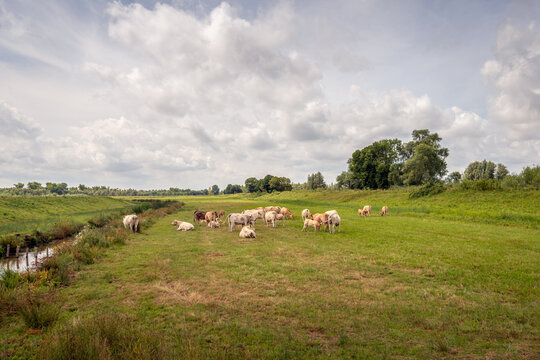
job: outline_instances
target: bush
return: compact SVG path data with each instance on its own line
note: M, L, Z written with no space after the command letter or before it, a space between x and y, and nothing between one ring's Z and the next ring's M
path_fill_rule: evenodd
M60 252L53 255L43 261L41 265L41 269L48 270L50 274L50 278L56 282L62 285L69 285L69 279L70 271L69 267L71 263L71 260L68 254L64 252Z
M168 349L161 341L162 337L157 332L140 329L129 317L113 314L107 314L84 320L76 319L69 323L59 327L44 340L38 359L53 359L57 360L68 359L161 359L171 358Z
M20 274L12 270L6 269L0 276L0 285L3 289L0 290L1 292L5 289L13 289L17 287L17 286L21 281L22 280Z
M467 190L478 190L483 191L492 190L496 190L501 188L500 182L496 179L484 179L475 181L471 180L463 180L460 184L460 189Z
M74 259L78 262L84 264L90 264L94 263L94 259L98 257L98 253L96 249L91 248L88 244L78 244L74 246L73 245L72 249L72 254Z
M409 194L409 198L411 199L434 195L444 192L446 190L443 184L438 182L431 182L421 186L415 190L414 190Z
M50 293L45 293L42 291L37 292L29 292L26 298L22 303L19 309L19 311L26 325L31 328L38 329L42 329L47 327L57 320L59 312L59 307L54 303Z
M84 244L88 244L89 246L108 247L110 244L107 239L104 233L101 229L88 229L88 231L84 232L79 239L78 243Z

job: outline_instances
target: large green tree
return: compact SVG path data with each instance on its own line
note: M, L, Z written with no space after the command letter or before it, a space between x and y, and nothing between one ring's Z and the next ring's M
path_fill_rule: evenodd
M360 150L356 150L348 161L349 167L349 171L352 175L352 179L347 179L349 184L358 188L385 189L390 186L389 175L392 164L398 160L402 145L400 140L396 139L389 140L385 139L374 143Z
M401 153L402 157L405 161L403 167L403 173L402 177L404 185L416 185L423 184L427 182L440 180L447 172L446 168L447 166L445 159L449 154L449 150L440 146L441 139L437 133L431 134L428 129L422 129L412 131L412 140L404 145L401 149Z

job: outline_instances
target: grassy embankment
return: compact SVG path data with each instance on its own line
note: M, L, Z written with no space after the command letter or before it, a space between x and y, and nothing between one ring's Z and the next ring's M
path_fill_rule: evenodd
M96 215L113 213L134 206L129 202L124 200L106 197L94 196L0 196L0 234L24 233L36 230L43 231L49 228L52 224L60 219L68 219L77 222L85 222Z
M86 350L80 343L94 343L98 348L109 339L119 348L133 340L126 334L135 329L152 349L160 348L161 352L146 358L329 358L538 358L540 339L540 235L539 226L540 204L538 191L491 192L448 192L428 198L409 200L404 190L363 192L308 192L273 194L254 198L246 195L223 197L184 197L185 207L157 222L143 234L135 234L127 245L106 252L98 263L82 267L69 286L55 290L55 301L62 306L57 323L41 333L28 333L24 322L15 315L3 320L0 338L0 350L21 357L39 353L36 344L42 344L42 356L49 359L51 353L82 354ZM286 204L297 216L304 207L319 212L337 208L343 219L341 233L301 233L301 220L288 220L285 226L272 229L257 225L257 239L240 240L237 231L229 233L225 227L215 230L203 227L187 233L176 232L170 223L173 219L191 221L194 209L224 209L228 212L261 205ZM389 205L390 217L359 218L355 209L369 202L376 211L383 205ZM95 329L94 316L106 330Z

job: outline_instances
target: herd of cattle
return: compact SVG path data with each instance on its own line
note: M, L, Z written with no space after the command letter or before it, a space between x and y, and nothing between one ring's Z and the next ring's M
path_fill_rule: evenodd
M256 238L255 225L257 220L261 219L264 224L275 228L280 220L283 225L286 218L296 219L288 208L276 206L269 206L246 210L241 213L232 213L227 216L227 220L229 231L232 232L236 225L241 225L242 229L238 235L242 238ZM309 209L304 209L301 214L304 225L302 231L307 231L307 227L313 227L314 231L318 231L322 225L325 231L334 233L336 226L340 232L341 218L336 210L331 210L324 213L316 213L312 214ZM205 222L209 228L219 228L222 220L225 216L225 210L215 211L206 211L196 210L193 215L195 224L199 225ZM123 220L125 228L134 232L138 232L139 222L137 215L126 215ZM175 220L170 224L177 227L178 231L187 231L194 230L194 225L188 222ZM367 205L362 209L358 209L358 216L371 216L371 206ZM383 205L380 215L385 217L388 213L388 207Z

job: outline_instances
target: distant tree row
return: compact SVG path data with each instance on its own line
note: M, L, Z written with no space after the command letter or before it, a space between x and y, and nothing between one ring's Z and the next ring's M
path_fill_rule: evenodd
M70 187L65 183L59 183L47 182L44 187L40 182L33 181L28 183L26 186L21 182L14 184L13 188L8 188L0 189L0 194L13 195L67 195L65 194L75 195L79 194L84 195L115 196L167 196L190 195L209 195L209 190L196 190L176 188L172 187L168 189L154 190L147 190L125 189L112 188L105 186L94 186L90 187L82 184L76 187ZM211 193L219 194L219 188L215 184L211 189Z
M249 193L262 192L285 191L292 191L292 184L290 179L286 177L279 177L268 174L263 179L258 179L254 177L247 178L245 181L245 190Z

